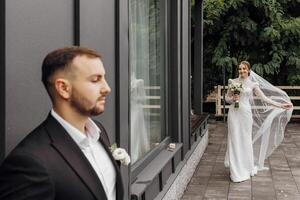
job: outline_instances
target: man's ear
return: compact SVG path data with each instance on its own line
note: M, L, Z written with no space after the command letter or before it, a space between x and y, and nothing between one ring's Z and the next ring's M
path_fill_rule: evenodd
M65 99L69 99L71 95L71 92L72 88L71 84L67 79L59 78L60 79L56 79L54 83L55 84L55 88L57 92L57 93L61 98Z

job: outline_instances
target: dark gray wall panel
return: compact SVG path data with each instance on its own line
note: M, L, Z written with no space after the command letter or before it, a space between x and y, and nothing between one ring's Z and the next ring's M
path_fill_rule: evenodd
M86 47L92 48L98 51L102 55L104 64L106 71L108 82L112 90L106 102L105 112L100 116L96 118L103 123L109 134L111 141L115 141L116 125L116 110L115 95L116 97L115 76L116 71L115 68L115 62L116 58L115 53L115 1L111 0L86 0L80 2L80 45Z
M174 173L178 164L184 159L181 157L182 153L183 150L181 149L180 151L176 152L176 153L173 158L172 161L173 162L172 165L173 165L172 168L173 171L172 172Z
M72 45L73 41L73 0L50 0L28 0L24 1L12 0L7 0L6 3L6 145L7 153L23 138L46 117L51 107L50 101L41 82L41 66L42 60L46 54L54 49L67 45Z
M153 180L151 184L147 187L145 194L145 198L143 199L148 200L153 200L157 195L160 191L161 189L160 187L159 176L156 176Z
M162 185L163 188L164 186L172 173L172 159L171 159L162 170L161 175L162 173L162 179L161 181L163 182L159 183Z

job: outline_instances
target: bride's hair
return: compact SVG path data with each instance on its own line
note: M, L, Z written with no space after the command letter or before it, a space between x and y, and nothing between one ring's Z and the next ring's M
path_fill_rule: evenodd
M248 77L250 74L251 66L249 62L247 61L241 61L240 65L241 64L246 65L249 71L248 73Z

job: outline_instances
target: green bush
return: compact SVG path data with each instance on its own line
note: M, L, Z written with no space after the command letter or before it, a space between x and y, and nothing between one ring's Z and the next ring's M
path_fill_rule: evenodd
M207 94L212 90L214 85L222 84L222 67L226 68L226 79L237 76L237 65L242 60L248 60L252 65L252 69L275 85L300 85L300 0L204 0L204 39L204 93Z

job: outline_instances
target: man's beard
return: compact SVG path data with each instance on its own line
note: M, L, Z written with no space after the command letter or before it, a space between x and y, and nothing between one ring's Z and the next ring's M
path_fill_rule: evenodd
M81 95L75 90L73 90L72 93L71 98L71 102L70 102L72 107L74 108L80 113L87 116L96 116L100 114L104 111L101 107L97 106L97 101L99 101L99 99L94 103L93 103Z

